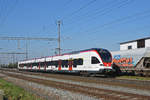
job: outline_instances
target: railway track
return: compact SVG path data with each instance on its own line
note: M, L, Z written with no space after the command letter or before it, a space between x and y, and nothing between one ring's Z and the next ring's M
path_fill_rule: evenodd
M84 77L74 76L59 75L51 74L36 73L26 72L19 72L19 75L18 72L14 72L2 71L0 72L2 73L9 76L10 77L21 79L31 82L36 82L34 83L42 84L46 86L53 87L58 89L62 89L66 91L70 91L76 93L78 93L93 97L98 99L111 100L127 100L131 99L140 100L150 100L150 95L146 95L133 93L130 92L130 93L123 91L112 90L108 89L93 87L90 85L82 85L74 83L71 83L67 81L61 81L63 79L64 80L69 80L77 82L83 82L88 84L92 84L92 83L101 85L107 83L108 87L109 89L109 85L112 86L112 84L111 84L113 80L109 81L106 82L106 80L100 81L101 79L91 77L94 79ZM150 90L148 87L148 89L140 84L135 86L135 88L133 84L127 87L131 88L129 87L134 88L140 89L144 91L145 90ZM49 80L47 78L51 78L49 77L54 78L58 80ZM109 82L111 83L108 84L108 82ZM61 80L60 81L56 81L59 80ZM126 84L127 83L123 84L126 85ZM117 85L119 84L114 84ZM43 78L44 76L45 78ZM127 84L129 85L129 83ZM132 85L133 87L131 87ZM35 77L36 76L38 77Z
M18 75L10 73L3 72L3 74L5 74L11 77L22 79L27 81L34 82L40 84L41 84L52 87L59 89L61 89L77 93L85 94L86 95L93 96L97 98L102 98L106 100L127 100L131 99L142 100L149 100L150 98L150 96L145 96L136 94L128 93L121 92L109 90L101 89L90 87L83 86L72 84L62 82L52 81L44 80L46 79L33 78L21 75Z
M70 80L77 82L85 82L90 83L103 84L107 85L116 86L127 87L136 89L149 90L150 90L150 81L146 81L130 80L120 79L110 78L94 77L84 77L72 75L58 74L42 73L29 72L21 71L16 71L6 70L4 71L9 71L13 72L22 73L30 75L35 75L39 76L48 77L59 79Z

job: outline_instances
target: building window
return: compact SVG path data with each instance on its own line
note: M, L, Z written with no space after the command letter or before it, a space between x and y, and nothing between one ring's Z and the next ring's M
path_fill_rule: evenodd
M138 40L137 43L137 48L145 48L145 39L140 39L142 40Z
M132 47L132 46L128 46L128 50L133 48Z

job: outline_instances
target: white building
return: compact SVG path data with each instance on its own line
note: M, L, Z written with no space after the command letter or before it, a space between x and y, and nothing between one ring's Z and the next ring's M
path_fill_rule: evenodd
M131 49L144 48L150 47L150 37L146 37L148 38L143 38L135 40L124 42L120 43L120 50L127 50Z

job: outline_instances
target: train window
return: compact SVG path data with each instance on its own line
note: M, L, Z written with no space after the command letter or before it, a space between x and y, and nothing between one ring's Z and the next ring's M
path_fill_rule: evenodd
M19 64L19 67L24 67L24 64Z
M101 50L97 50L100 55L103 62L112 62L112 58L110 53L106 50L104 49L99 49Z
M40 65L40 67L45 67L45 62L41 62Z
M55 61L51 61L51 65L54 66L55 65Z
M77 65L83 65L83 59L79 58L77 61Z
M73 67L77 67L77 65L83 65L83 59L81 58L77 59L74 59L73 62Z
M79 60L75 59L73 61L73 67L77 67L78 61Z
M64 64L65 68L68 68L68 60L64 60Z
M32 63L32 66L38 66L38 63Z
M100 62L96 57L92 57L91 62L92 64L96 64L100 63Z
M27 67L27 64L25 64L23 65Z
M58 66L58 61L53 61L53 65L57 68Z
M62 60L62 64L61 64L64 69L65 66L65 60Z
M30 67L30 64L28 62L27 67Z
M47 67L48 66L52 66L52 61L48 61L50 62L46 62Z

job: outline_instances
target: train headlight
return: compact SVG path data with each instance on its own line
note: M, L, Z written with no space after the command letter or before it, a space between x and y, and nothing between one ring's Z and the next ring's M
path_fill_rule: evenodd
M104 66L104 64L100 64L100 66Z

